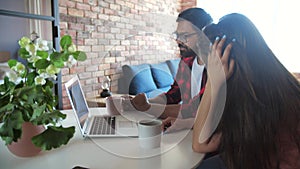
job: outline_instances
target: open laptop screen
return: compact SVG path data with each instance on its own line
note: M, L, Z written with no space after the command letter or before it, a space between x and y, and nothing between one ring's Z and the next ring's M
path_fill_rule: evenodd
M72 105L75 110L79 120L80 120L80 124L83 129L83 127L84 123L88 115L88 107L83 95L82 88L81 90L80 82L77 80L75 80L71 85L67 87L68 93L70 97L70 101Z

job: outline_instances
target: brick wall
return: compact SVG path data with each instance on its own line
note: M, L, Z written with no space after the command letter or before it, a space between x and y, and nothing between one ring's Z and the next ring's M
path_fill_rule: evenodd
M155 63L169 59L178 57L178 50L175 41L169 36L176 28L176 24L175 20L178 12L192 4L188 1L174 0L74 0L59 0L60 24L61 35L68 34L72 36L79 50L87 52L87 60L79 63L72 68L64 68L62 71L62 84L69 80L75 74L79 75L86 97L99 95L101 88L100 84L105 75L111 76L112 82L111 91L117 92L117 81L121 74L121 65L128 64ZM70 104L66 96L64 85L63 86L63 109L70 108Z
M187 9L187 8L196 7L197 2L196 4L196 2L198 1L194 0L181 0L180 3L180 11Z

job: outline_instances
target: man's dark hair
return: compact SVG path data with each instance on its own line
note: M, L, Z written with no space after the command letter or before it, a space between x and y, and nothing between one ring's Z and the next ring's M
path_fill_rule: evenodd
M194 25L201 30L204 27L212 23L213 19L211 17L204 9L200 8L190 8L183 11L178 15L177 22L184 20L191 22Z

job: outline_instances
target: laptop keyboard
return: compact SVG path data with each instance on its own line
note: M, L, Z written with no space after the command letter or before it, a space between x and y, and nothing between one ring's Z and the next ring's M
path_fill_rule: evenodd
M94 121L92 125L91 132L90 134L95 135L100 135L98 134L105 135L114 135L115 133L115 117L107 117L95 116L94 119Z

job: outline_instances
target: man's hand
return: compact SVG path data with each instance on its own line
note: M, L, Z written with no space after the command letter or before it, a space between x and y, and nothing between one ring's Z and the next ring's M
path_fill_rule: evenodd
M185 129L191 129L193 127L194 119L194 118L185 119L172 117L167 117L166 119L162 121L162 130L166 133L173 132Z
M138 94L133 98L130 100L135 109L139 111L148 111L146 110L150 109L151 106L148 101L147 96L143 93L139 93L141 94Z

